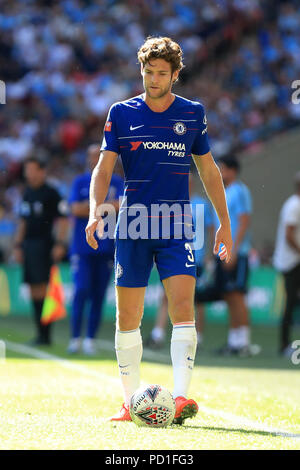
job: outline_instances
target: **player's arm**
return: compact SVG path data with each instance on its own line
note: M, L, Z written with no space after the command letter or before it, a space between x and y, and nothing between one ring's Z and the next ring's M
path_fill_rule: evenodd
M73 202L71 205L71 212L73 216L80 218L88 218L89 216L89 202L88 200L84 200L84 201Z
M22 263L23 261L23 242L25 237L26 231L26 221L24 218L20 218L18 224L16 233L14 241L14 257L17 263Z
M59 216L55 223L55 240L54 245L52 251L52 257L54 262L59 262L63 259L66 254L68 244L69 222L68 217L64 216Z
M248 213L244 213L240 215L239 219L239 223L237 231L236 239L235 240L234 249L235 253L237 253L240 245L242 242L249 227L250 223L250 216Z
M51 254L54 262L57 263L63 259L66 254L68 246L68 242L69 228L70 227L68 215L69 215L69 209L67 203L57 192L53 198L55 206L55 210L56 214L54 230L55 239Z
M210 151L203 155L192 155L195 164L200 177L203 183L206 193L215 209L219 219L220 225L216 233L214 248L214 254L218 254L221 243L226 247L220 253L220 259L225 260L229 262L231 256L232 244L231 229L224 187L220 171L213 158Z
M103 225L101 228L102 216L103 214L101 210L101 206L104 202L108 192L113 171L118 155L116 152L109 151L101 151L99 160L92 173L89 197L89 220L85 230L86 230L86 238L87 242L92 248L97 249L98 245L94 235L100 221L100 227L98 227L101 236L101 230L103 230ZM107 206L104 210L107 211Z
M294 225L287 225L286 228L285 234L288 245L297 252L300 253L300 247L298 242L297 244L296 235L296 226Z
M89 218L90 208L89 204L89 200L85 200L83 201L77 202L73 202L71 205L71 212L75 217L82 218ZM105 203L106 204L112 207L112 210L118 211L119 209L119 200L117 199L109 199L111 200L106 200Z

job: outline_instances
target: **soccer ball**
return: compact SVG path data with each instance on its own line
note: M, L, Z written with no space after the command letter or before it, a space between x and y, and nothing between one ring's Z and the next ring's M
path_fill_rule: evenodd
M131 398L129 409L132 420L137 426L160 427L165 427L171 424L175 415L175 402L170 392L165 388L159 385L149 385L146 387L141 387L135 392Z

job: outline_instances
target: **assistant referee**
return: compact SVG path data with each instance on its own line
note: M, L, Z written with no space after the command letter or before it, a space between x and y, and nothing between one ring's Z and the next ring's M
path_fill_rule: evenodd
M30 157L24 163L24 174L27 185L26 185L20 210L20 219L15 241L15 260L23 265L23 279L30 287L30 294L34 309L34 321L36 329L36 336L31 344L39 345L51 345L50 325L43 325L40 321L51 265L62 260L66 253L66 245L68 230L67 205L54 187L46 182L46 164L36 157Z

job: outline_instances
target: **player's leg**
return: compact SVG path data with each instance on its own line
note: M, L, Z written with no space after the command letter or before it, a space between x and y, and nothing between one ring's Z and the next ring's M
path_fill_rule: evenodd
M286 293L286 299L285 306L281 322L280 329L280 347L279 352L283 354L288 347L290 343L290 331L292 322L293 312L297 302L297 296L300 280L300 264L292 270L284 274L285 287Z
M102 313L105 296L111 275L112 267L112 259L107 256L101 255L94 255L92 260L91 279L89 293L90 304L88 313L87 326L87 333L82 345L83 351L85 354L92 355L96 353L95 340L96 335L102 320Z
M195 323L197 334L197 344L198 348L202 344L203 340L204 329L205 317L205 310L204 303L202 302L197 302L196 296L196 292L195 295ZM200 264L197 264L197 268L196 272L197 276L196 285L196 290L198 285L201 285L204 272L204 268L202 264L198 263Z
M120 412L110 419L114 421L126 421L131 420L129 412L129 406L131 397L140 385L140 366L143 350L141 333L140 332L140 323L143 315L144 303L144 299L146 287L131 288L119 286L116 286L116 297L117 317L115 337L115 347L124 399L124 403Z
M163 293L160 305L157 313L155 325L152 330L150 336L146 342L146 346L151 347L149 348L157 349L163 346L164 341L165 337L165 331L167 326L168 320L168 303L167 298L164 291Z
M34 341L37 344L50 344L51 340L50 336L51 330L51 324L47 325L43 325L40 320L41 320L42 310L47 288L51 265L51 258L50 254L51 246L43 240L26 240L24 244L24 282L29 284L31 297L34 309L34 319L37 335Z
M140 330L140 325L143 314L144 305L145 287L135 288L129 288L120 286L116 286L116 295L117 317L115 340L116 351L120 375L124 393L125 403L128 406L131 397L140 384L140 377L139 373L142 354L142 340Z
M174 389L173 393L176 403L176 411L174 423L182 424L185 419L189 417L193 417L198 411L198 406L194 400L187 400L187 396L192 374L197 344L197 338L195 326L194 309L194 301L196 274L196 265L194 256L194 252L191 245L187 240L177 239L170 239L158 243L155 258L160 277L165 289L168 301L168 306L170 318L173 325L171 344L171 356L173 368L174 382Z
M74 254L71 258L71 268L73 280L73 288L74 286L72 305L70 318L71 336L67 351L72 354L80 351L81 344L80 346L81 336L81 330L84 308L88 299L89 295L91 280L91 276L90 255L84 255Z
M203 303L196 303L195 306L196 314L196 318L195 323L197 335L197 346L199 347L203 342L204 329L205 319L205 307Z
M249 311L246 302L244 293L239 291L232 291L224 294L224 299L228 306L230 319L230 323L228 339L228 345L236 349L249 347L250 343L250 332L249 315ZM232 338L230 335L230 332L235 332L236 334L232 334Z
M144 307L144 298L146 288L153 263L153 257L151 245L148 240L121 240L117 239L116 243L115 264L117 317L115 339L115 346L121 381L124 397L124 404L120 413L111 419L114 420L130 420L128 408L131 396L140 385L140 364L142 356L142 340L140 330L140 323L142 318Z
M195 278L188 275L178 275L162 280L164 285L169 305L169 312L173 327L171 342L171 356L173 368L174 384L173 396L176 402L176 412L174 422L178 424L182 424L184 419L195 416L199 408L194 400L188 400L187 397L192 375L197 345L197 338L195 326L194 311L194 300Z
M244 355L253 355L258 353L260 349L257 345L252 347L250 339L251 331L250 327L249 314L245 296L247 290L248 270L248 257L239 255L236 264L230 270L221 260L217 260L219 277L222 287L223 295L228 307L230 324L228 333L227 344L216 351L218 355L229 355L233 354Z
M41 318L44 300L46 295L47 285L46 283L38 283L36 284L30 284L30 289L31 299L33 304L34 310L34 320L36 328L37 334L36 338L34 342L37 344L50 344L50 325L43 325L41 322Z
M194 299L195 277L183 275L178 275L163 280L163 284L168 298L170 319L173 325L171 344L171 355L173 364L174 376L174 399L177 396L187 396L196 350L197 341L194 314Z

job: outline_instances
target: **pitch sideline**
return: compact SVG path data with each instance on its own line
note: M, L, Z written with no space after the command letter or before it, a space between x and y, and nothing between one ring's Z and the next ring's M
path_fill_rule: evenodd
M107 374L95 371L78 364L74 364L71 360L62 358L53 354L45 352L33 347L9 341L5 341L6 346L9 350L41 359L53 361L70 370L76 371L94 378L100 379L101 378L109 379L111 382L120 384L119 378L113 377ZM237 415L201 405L199 405L199 410L206 414L215 416L231 423L232 424L245 426L253 430L257 430L277 435L282 437L298 439L300 438L300 434L292 433L293 432L273 428L260 422L256 421ZM111 351L114 346L112 342L105 340L99 340L98 343L102 349ZM144 355L151 359L157 358L157 354L145 349ZM160 359L164 361L169 357L160 353Z

